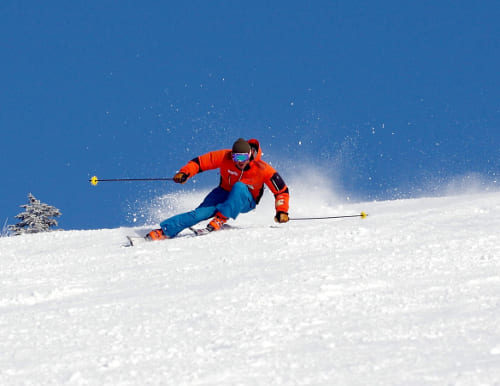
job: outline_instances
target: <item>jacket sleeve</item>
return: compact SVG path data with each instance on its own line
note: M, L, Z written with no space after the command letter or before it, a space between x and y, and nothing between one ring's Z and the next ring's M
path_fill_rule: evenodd
M276 212L283 212L288 213L289 207L289 193L287 185L278 173L274 171L273 175L270 178L266 183L266 184L274 195L275 197L275 206Z
M226 156L230 150L219 150L210 152L195 158L190 161L179 170L179 171L184 173L191 177L201 172L208 170L215 169L219 167Z

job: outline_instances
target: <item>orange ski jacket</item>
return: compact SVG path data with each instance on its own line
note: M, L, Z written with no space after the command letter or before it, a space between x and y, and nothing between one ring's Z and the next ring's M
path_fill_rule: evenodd
M228 191L230 191L235 183L240 181L248 187L250 192L258 204L262 196L265 183L275 196L275 207L277 212L283 212L288 213L289 205L289 194L287 186L281 177L274 168L261 159L262 153L259 142L255 139L251 139L247 141L250 145L252 150L252 154L249 165L243 170L238 169L234 163L231 156L231 149L213 151L195 158L182 167L179 171L184 173L190 178L199 173L207 170L211 170L219 168L221 177L220 182L220 187Z

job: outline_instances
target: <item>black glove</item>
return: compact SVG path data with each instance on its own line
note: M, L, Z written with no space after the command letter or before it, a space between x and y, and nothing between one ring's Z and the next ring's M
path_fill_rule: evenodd
M178 172L173 178L174 182L178 183L183 184L187 181L189 175L182 172Z
M275 222L280 223L285 223L289 221L288 213L280 211L278 212L277 212L275 217L274 218Z

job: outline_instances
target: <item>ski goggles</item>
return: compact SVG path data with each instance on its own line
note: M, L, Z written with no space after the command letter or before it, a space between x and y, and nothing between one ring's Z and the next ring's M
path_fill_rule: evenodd
M250 153L232 153L232 160L235 162L245 162L249 160L250 158Z

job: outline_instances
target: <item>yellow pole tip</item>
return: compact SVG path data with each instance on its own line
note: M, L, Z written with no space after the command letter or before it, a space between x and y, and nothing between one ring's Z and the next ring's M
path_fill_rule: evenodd
M362 219L366 218L367 216L368 215L364 212L360 212L362 213L360 215Z
M93 176L90 180L91 184L94 186L96 186L99 180L98 180L97 176Z

